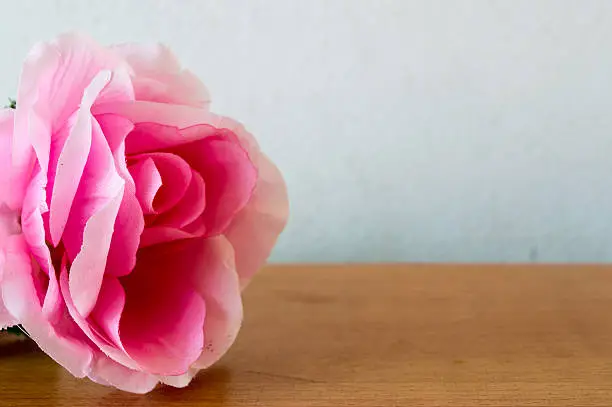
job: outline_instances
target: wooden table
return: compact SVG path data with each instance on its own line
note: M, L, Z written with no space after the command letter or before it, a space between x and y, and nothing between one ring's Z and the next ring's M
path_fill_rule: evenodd
M246 322L236 345L217 366L199 375L190 388L180 390L164 387L144 396L132 395L71 377L26 342L0 346L0 406L301 406L612 406L612 267L587 266L487 266L373 265L369 266L272 266L260 274L245 294Z

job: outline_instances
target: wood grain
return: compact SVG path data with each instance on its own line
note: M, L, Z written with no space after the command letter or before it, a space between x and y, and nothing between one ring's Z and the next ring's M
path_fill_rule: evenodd
M461 266L357 265L353 266L271 266L257 277L245 294L246 320L237 344L217 366L200 374L189 388L181 390L163 387L145 396L128 394L71 377L27 342L7 343L0 347L0 405L5 406L301 406L612 406L612 267L582 266Z

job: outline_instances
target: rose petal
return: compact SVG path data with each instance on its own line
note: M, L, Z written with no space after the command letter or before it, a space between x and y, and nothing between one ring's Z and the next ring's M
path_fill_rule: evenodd
M125 140L127 136L134 128L133 123L124 117L112 114L104 114L95 116L96 121L98 122L107 141L110 149L114 152Z
M5 251L5 257L2 287L2 296L9 311L21 324L26 330L31 338L39 345L41 349L69 371L75 376L80 377L86 376L89 370L92 356L89 346L81 341L61 335L43 316L33 279L32 272L33 265L27 251L27 246L22 237L16 237Z
M37 164L25 194L21 216L21 224L22 230L25 240L28 244L29 250L35 261L43 272L49 277L56 274L52 263L50 251L46 244L45 227L43 219L43 214L47 212L44 186L46 182L44 173ZM47 317L51 317L57 309L57 303L58 299L52 289L47 295L43 309Z
M18 322L10 313L6 308L4 304L4 299L0 290L0 329L4 329L11 326L16 325ZM0 284L2 283L3 277L5 258L4 250L0 246Z
M0 294L0 329L4 329L8 327L14 326L18 324L18 322L10 313L6 308Z
M129 274L135 266L136 262L136 256L140 243L140 238L145 224L141 207L138 201L134 195L128 191L126 187L115 223L106 266L106 274L114 276L123 276Z
M46 210L44 198L45 192L43 186L45 182L43 173L38 166L36 170L26 192L21 215L21 227L25 240L28 244L30 252L36 264L39 271L34 279L37 296L43 300L42 313L49 322L56 323L61 317L62 302L58 287L57 280L49 249L46 244L45 229L43 214Z
M110 65L116 69L103 68L100 72L107 70L111 73L110 80L97 97L94 103L99 104L130 102L135 99L133 86L130 75L130 70L120 62L116 61L120 66L116 67L112 64Z
M128 354L142 366L146 372L163 375L177 375L185 373L202 352L203 342L203 327L205 315L205 303L191 282L207 267L201 254L199 245L187 240L139 250L136 268L129 276L122 277L121 281L126 293L126 304L120 324L121 339ZM177 270L181 277L177 279Z
M189 71L181 69L179 62L169 48L161 44L122 44L112 48L127 59L135 73L133 80L137 100L142 100L189 105L199 107L206 107L210 102L208 91L199 79Z
M8 109L0 111L0 283L1 285L4 265L4 257L3 248L10 236L20 233L19 217L17 212L9 208L6 202L8 195L11 194L11 176L12 172L11 161L11 141L13 129L13 111ZM6 310L0 291L0 330L16 324L16 319Z
M125 351L121 342L117 343L110 338L106 336L104 330L99 327L93 318L84 318L77 310L72 300L69 284L69 277L64 258L60 275L60 289L65 302L69 317L74 321L84 335L99 348L102 352L113 360L131 369L141 370L141 368ZM122 311L115 305L111 311L120 313ZM104 299L102 304L107 304L110 300ZM110 292L116 295L118 292ZM110 313L111 309L105 312Z
M133 91L130 86L129 77L132 68L119 56L110 50L101 46L90 38L80 34L66 34L58 37L54 42L38 44L28 58L25 69L21 77L18 109L27 101L22 96L38 95L39 104L53 102L49 104L48 117L53 119L51 128L53 132L62 126L78 107L81 101L82 92L100 71L108 70L116 73L110 87L103 93L101 102L111 103L134 100ZM69 81L64 80L69 77Z
M13 174L12 160L11 156L14 116L12 109L0 110L0 204L9 204L12 199L8 199L13 192L12 187L14 177L18 174ZM13 209L17 209L15 206Z
M135 183L136 197L141 207L144 214L155 214L156 212L152 205L155 197L162 185L162 178L153 160L148 157L133 164L128 169Z
M134 164L130 165L129 170L133 165L137 165L142 160L152 160L155 166L141 167L139 166L135 169L139 170L138 174L132 174L135 179L137 175L142 179L135 181L138 188L152 189L151 186L145 187L137 185L140 183L151 183L155 182L155 175L147 176L147 174L141 172L147 169L151 171L156 170L161 177L162 185L156 192L155 197L151 206L155 213L162 213L168 210L178 203L184 196L191 182L192 172L188 164L180 157L176 155L167 153L152 153L144 155L130 157Z
M93 119L89 111L95 99L110 80L111 76L110 72L104 71L97 74L85 90L74 124L59 156L50 204L50 232L53 245L57 246L65 227L69 214L90 150L92 140L92 123Z
M47 287L42 308L43 315L52 323L57 323L62 316L62 309L63 303L55 270L51 270L48 275Z
M139 75L144 72L168 73L169 74L178 73L182 70L180 64L173 52L165 45L157 43L139 44L141 43L126 43L113 45L111 49L124 57L131 66L134 71L135 75Z
M204 328L205 345L202 354L193 367L202 369L210 366L223 356L231 346L236 338L241 326L243 315L240 284L235 268L234 261L235 254L233 248L225 238L220 236L215 238L200 239L202 262L206 264L206 268L198 278L197 286L206 304L207 310Z
M195 142L174 147L170 151L182 157L186 161L190 163L193 169L201 174L206 185L206 209L203 214L203 219L208 236L214 236L224 231L238 212L245 206L250 199L257 180L257 171L246 152L240 144L236 136L230 130L220 129L215 135L203 138Z
M206 204L206 193L204 181L199 173L192 170L192 175L191 182L181 201L168 211L157 216L154 224L169 227L181 228L195 221L204 211Z
M141 394L147 393L154 389L159 381L157 376L135 370L130 369L110 359L102 354L100 354L94 358L91 371L88 376L93 381L100 384L114 387L121 390L134 393Z
M46 174L49 162L52 138L59 131L78 108L83 95L83 91L100 71L108 70L113 72L110 82L98 96L99 101L108 104L119 102L127 102L134 99L133 91L129 78L131 67L120 57L111 51L100 46L90 39L82 35L71 34L61 36L54 42L37 44L27 57L22 70L17 98L19 102L15 115L15 125L16 135L13 146L14 169L20 174L30 174L34 164L32 152L32 146L42 170ZM14 183L13 204L20 201L25 194L26 186L21 179Z
M236 122L228 118L214 114L204 109L189 106L136 100L138 101L128 103L123 103L101 104L95 106L92 110L95 114L117 114L128 119L137 125L144 123L155 123L160 125L176 127L180 129L198 125L207 124L217 128L227 128L231 130L236 124Z
M129 119L136 124L134 131L126 140L126 151L131 154L149 151L157 151L192 142L217 133L219 129L225 129L236 135L241 145L257 168L260 150L258 144L254 137L247 131L242 124L230 118L213 114L208 111L187 106L171 105L153 102L137 101L133 103L120 103L100 105L93 107L97 114L119 114Z
M285 227L288 218L289 206L286 187L282 176L274 164L261 153L258 166L259 177L251 200L242 211L238 213L224 234L235 249L236 257L236 266L243 289L247 284L253 275L264 263L268 257L279 235Z
M19 107L15 112L15 129L12 146L12 164L15 174L30 174L34 167L34 151L38 154L40 167L46 173L48 165L51 134L51 128L49 106L41 95L52 80L54 73L50 67L55 67L59 60L59 54L44 44L37 44L32 50L24 62L19 83L17 98L19 102ZM10 205L18 208L25 196L29 181L27 177L21 177L13 183L13 192L9 197L11 198ZM45 84L41 91L40 84Z
M126 153L133 155L145 152L151 152L163 150L175 146L190 143L215 134L219 130L210 125L194 125L192 130L186 129L181 130L173 126L146 122L148 123L140 123L134 127L133 131L126 140Z
M1 285L5 258L3 251L3 247L8 243L7 241L11 236L21 233L18 212L8 207L6 201L11 191L12 172L11 161L11 152L13 125L13 111L9 109L0 111L0 283ZM16 321L5 307L0 291L0 329L15 325Z
M165 148L183 158L198 172L202 175L206 184L206 203L207 207L204 213L204 224L208 235L219 234L228 226L235 214L243 208L250 198L257 178L257 173L253 163L237 137L232 131L225 129L217 129L209 125L197 125L180 130L174 127L150 123L144 123L137 125L126 141L128 151L142 151L154 145L159 148ZM161 226L167 224L162 219L155 223Z
M95 305L101 286L106 266L107 257L110 247L115 222L123 197L124 190L123 185L113 199L105 206L88 220L83 233L83 244L81 250L72 263L69 279L69 287L74 304L77 310L83 317L87 317Z
M152 226L144 229L141 237L140 248L144 248L162 243L166 243L178 240L203 236L204 232L198 234L194 234L174 227L156 226Z
M115 164L115 160L99 125L96 120L92 120L92 145L73 203L65 228L62 241L70 260L74 261L83 244L83 235L85 226L88 220L117 196L119 190L125 187L126 182L119 174ZM137 229L132 233L140 233Z
M195 377L199 370L197 369L189 369L186 373L176 376L160 376L159 378L161 382L167 385L178 388L183 388L188 386L193 378Z
M125 153L125 139L129 133L133 130L134 126L132 122L120 116L109 114L95 116L95 118L99 125L101 130L107 141L114 158L118 173L126 182L127 190L134 194L135 188L134 183L127 169Z
M125 306L125 292L117 278L109 277L105 277L102 283L96 304L90 315L90 319L95 323L95 325L101 328L103 335L119 348L123 348L119 334L119 326L121 315Z
M144 227L144 220L141 206L136 198L136 189L134 181L127 168L124 140L133 128L133 124L124 118L114 115L101 115L95 117L107 141L114 159L116 170L119 176L125 180L125 191L116 221L107 263L107 273L116 276L127 275L133 268L136 261L136 253L140 240L140 236Z

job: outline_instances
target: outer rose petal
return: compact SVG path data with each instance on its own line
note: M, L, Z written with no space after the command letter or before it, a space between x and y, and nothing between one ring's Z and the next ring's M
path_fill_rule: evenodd
M193 367L201 369L209 367L223 356L232 345L238 333L242 323L243 313L239 279L235 269L233 248L224 237L220 236L215 238L203 239L201 251L207 265L207 269L197 281L200 292L207 306L207 313L204 326L205 344L202 354Z
M190 277L192 284L198 289L206 304L206 316L203 329L205 340L205 346L199 358L186 373L178 376L160 376L159 379L164 383L176 387L183 387L187 386L200 369L206 368L218 361L232 345L240 329L243 315L239 280L234 268L234 254L231 246L224 237L205 239L194 239L188 242L190 249L199 254L193 256L197 263L207 265L201 274L194 273Z
M27 189L22 208L21 217L22 230L30 252L44 273L50 276L54 275L54 270L49 249L45 242L45 228L43 218L43 214L47 212L44 187L46 180L43 172L37 164ZM49 307L56 308L49 305L46 298L43 310L49 311ZM57 303L57 298L49 298L53 303Z
M16 320L5 307L4 302L1 291L0 292L0 330L17 324L18 323ZM0 283L2 282L3 278L5 263L5 255L4 250L0 248Z
M9 208L5 200L8 195L11 194L11 176L12 172L11 161L11 142L13 127L13 111L9 109L0 111L0 284L2 281L5 259L4 248L11 236L20 233L19 218L16 212ZM0 329L16 324L15 320L6 309L0 292Z
M226 231L225 235L234 248L236 256L236 265L242 287L246 286L255 272L263 265L270 253L279 235L285 227L288 218L289 210L288 198L285 184L281 174L277 168L265 155L261 154L259 158L259 176L255 190L250 202L234 219Z
M33 279L33 265L28 255L26 243L21 236L15 236L6 250L2 286L2 294L7 308L25 328L29 335L40 347L44 351L74 375L78 377L87 376L92 358L91 350L87 344L79 340L64 336L53 327L43 316Z
M196 240L185 240L139 250L136 267L132 273L120 280L126 294L126 302L120 323L120 336L126 351L146 372L164 375L179 375L185 373L202 352L203 342L202 328L205 318L205 302L199 295L192 281L202 273L206 272L208 265L204 262Z
M0 329L3 329L19 324L6 308L3 303L3 299L2 301L0 297ZM2 268L2 264L3 260L0 258L0 269ZM2 277L0 274L0 280Z
M48 283L46 293L44 291L45 284L36 284L37 295L42 300L44 299L42 310L44 316L49 322L54 323L61 317L61 307L62 301L54 268L51 258L51 254L45 242L45 228L43 218L43 214L46 210L44 198L45 193L44 189L45 177L38 164L28 187L26 193L21 214L21 226L24 238L28 245L29 252L40 271L45 274L48 279ZM33 276L35 282L39 282L45 280L45 276Z
M88 158L92 142L92 124L93 118L89 111L96 98L111 79L110 71L103 71L96 75L84 92L81 104L77 111L75 122L66 140L59 156L50 203L50 229L51 239L55 246L58 244L67 222L70 210L79 185L84 168Z
M0 203L8 204L5 199L12 194L12 182L13 172L11 155L12 145L13 125L14 111L11 109L0 110ZM25 184L25 180L20 182Z
M200 370L192 368L185 373L181 375L177 376L159 376L160 381L165 384L178 388L183 388L189 385L189 384L198 372Z
M6 132L7 126L4 125L7 123L0 118L0 284L2 283L6 257L4 247L8 244L11 237L20 232L19 219L16 213L7 206L2 200L6 193L10 191L8 188L10 171L10 138L11 134ZM5 307L0 290L0 330L18 323ZM10 127L12 131L12 123Z
M71 318L78 326L83 334L97 346L99 350L115 361L126 367L134 369L140 369L139 365L125 353L124 349L103 336L104 332L98 332L97 326L92 325L89 320L80 315L73 304L68 283L68 273L66 267L65 260L62 265L62 270L60 276L60 287L68 312L67 318ZM119 298L121 293L115 293L116 299L106 299L100 302L107 307L112 304L111 309L106 309L105 314L108 319L116 319L110 317L110 313L121 311L121 303L124 298ZM109 329L112 325L112 321L106 321ZM102 314L97 309L95 314ZM119 308L115 305L119 302ZM99 317L99 315L94 315L94 317Z
M115 71L119 76L113 80L114 85L108 88L102 101L109 102L129 101L134 99L127 74L131 73L131 67L119 56L86 36L78 34L67 34L58 37L56 41L37 44L27 58L20 80L17 111L29 112L32 107L51 125L50 130L54 132L63 125L78 107L84 90L98 73L103 70ZM69 81L63 80L70 77Z
M182 70L178 61L170 49L161 44L125 44L112 47L116 52L124 56L133 69L135 74L133 80L137 100L143 100L166 103L173 103L203 108L209 105L210 99L207 89L197 77L187 70Z
M55 42L38 44L33 49L25 61L20 80L17 98L19 102L16 110L15 125L16 135L13 147L14 169L20 173L29 174L34 164L31 148L33 147L41 168L46 173L50 157L50 147L52 138L62 127L77 109L83 95L83 91L96 75L103 70L113 71L111 82L99 96L97 102L114 103L121 101L126 102L134 99L129 79L130 67L124 60L114 53L100 46L87 37L73 34L59 37ZM19 202L25 194L26 184L15 183L15 202ZM64 78L71 78L67 82Z
M109 386L112 386L124 391L141 394L147 393L153 389L160 380L154 375L130 369L110 359L100 352L94 359L91 371L88 376L92 380L97 383Z

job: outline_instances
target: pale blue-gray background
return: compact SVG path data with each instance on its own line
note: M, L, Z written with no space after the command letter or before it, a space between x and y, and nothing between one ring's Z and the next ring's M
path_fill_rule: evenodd
M285 172L292 203L291 221L273 256L273 261L612 261L612 1L521 1L347 0L153 1L13 0L0 2L0 95L14 96L21 61L33 43L73 29L87 32L103 43L160 40L171 46L186 65L199 75L211 90L214 110L240 119L258 137L264 149Z

